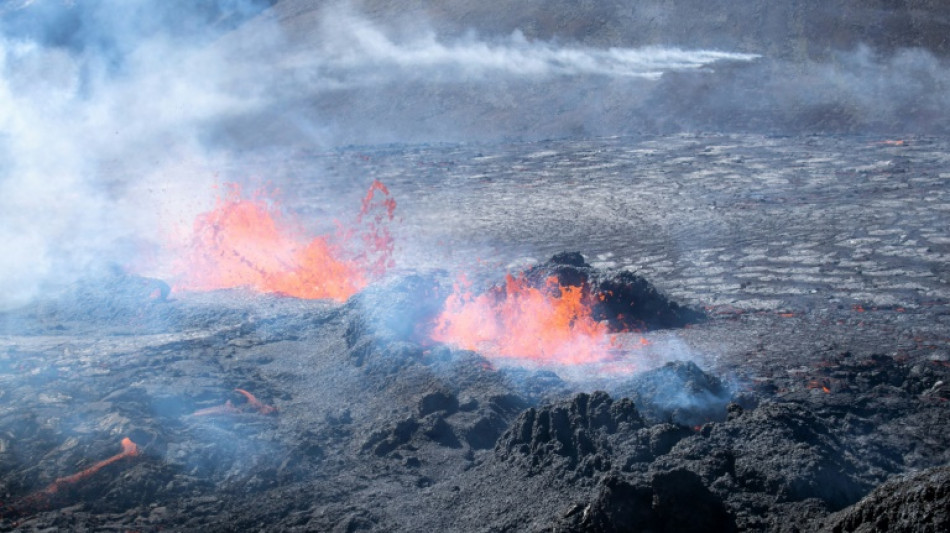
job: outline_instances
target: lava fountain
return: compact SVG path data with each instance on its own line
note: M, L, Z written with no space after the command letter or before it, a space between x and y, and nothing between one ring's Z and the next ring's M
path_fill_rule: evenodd
M540 287L533 286L523 275L516 277L508 274L504 286L496 287L482 294L474 295L464 281L456 285L454 293L447 298L442 312L437 318L430 335L433 340L477 351L492 359L518 360L540 364L571 365L607 362L615 358L615 342L607 324L592 318L590 297L581 286L561 285L556 277L548 277Z
M283 215L275 202L269 201L259 192L251 198L244 198L238 185L229 184L223 197L218 198L214 209L197 217L187 246L176 266L175 291L204 291L240 287L248 287L256 291L309 299L329 299L343 301L383 274L392 264L393 241L387 224L393 220L396 203L385 186L378 181L374 181L363 200L362 207L355 223L349 226L338 223L337 235L307 238L294 220Z

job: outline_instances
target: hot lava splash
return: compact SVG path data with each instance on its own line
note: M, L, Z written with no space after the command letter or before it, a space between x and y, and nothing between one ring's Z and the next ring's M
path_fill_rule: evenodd
M382 183L375 180L366 193L357 222L348 228L341 225L337 235L306 238L294 222L282 216L277 207L259 194L250 199L243 198L239 186L230 184L223 198L219 198L214 209L197 217L186 249L176 267L175 291L203 291L247 286L261 292L276 293L299 298L345 300L385 272L392 264L393 240L386 225L393 219L396 204Z
M543 364L569 365L606 362L614 358L611 352L614 344L608 325L592 318L590 297L581 286L561 285L555 276L548 277L540 287L533 286L524 276L515 277L508 274L504 285L479 295L473 295L463 282L457 285L454 294L447 299L442 313L436 320L430 337L434 340L478 351L491 358L518 360Z

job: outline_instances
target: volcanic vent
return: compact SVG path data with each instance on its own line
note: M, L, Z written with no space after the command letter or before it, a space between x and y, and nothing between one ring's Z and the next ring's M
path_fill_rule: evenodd
M449 296L430 334L433 339L465 348L479 350L493 358L535 361L540 364L584 364L614 360L618 348L612 334L667 327L680 327L703 318L701 312L683 307L663 296L647 280L628 272L607 275L590 267L580 253L559 253L548 261L515 276L508 274L503 285L493 285L481 294L473 294L470 288L456 285L455 292Z

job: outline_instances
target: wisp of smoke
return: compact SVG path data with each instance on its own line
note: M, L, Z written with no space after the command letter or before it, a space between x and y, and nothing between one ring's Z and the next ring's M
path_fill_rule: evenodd
M187 7L158 5L149 2L112 0L92 3L28 2L5 7L0 32L0 242L0 310L27 303L38 291L66 283L107 263L127 263L141 252L136 244L159 239L165 217L187 217L185 208L204 187L210 196L215 155L200 143L201 124L254 107L255 94L236 94L226 85L229 73L225 63L213 49L205 47L207 29L154 27L156 21L168 20L166 9ZM183 20L193 20L197 13L183 8Z
M451 43L441 42L433 31L429 30L409 39L397 40L387 35L382 29L346 10L340 10L324 19L324 39L318 53L309 56L310 67L329 78L357 83L378 82L387 76L451 79L457 81L501 75L528 77L584 75L657 79L666 72L696 70L721 61L749 61L760 57L755 54L735 53L710 50L685 50L673 47L613 48L603 49L561 46L549 42L537 41L529 42L519 30L500 42L486 42L471 34Z

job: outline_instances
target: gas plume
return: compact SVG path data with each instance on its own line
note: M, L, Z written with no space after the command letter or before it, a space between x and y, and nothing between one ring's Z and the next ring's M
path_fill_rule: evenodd
M535 79L555 77L656 78L669 71L697 70L719 61L749 61L754 55L678 48L602 49L529 41L517 32L504 40L480 40L474 33L455 39L438 38L430 29L406 38L393 37L345 7L326 11L317 39L291 47L277 21L264 15L230 31L269 6L268 2L224 0L198 7L190 2L155 3L142 1L66 2L46 1L10 3L3 7L0 42L0 152L3 168L0 184L0 240L4 247L0 270L0 309L22 305L43 289L52 289L113 264L163 277L170 271L156 243L186 239L193 220L213 203L212 182L246 180L229 143L245 119L255 132L262 113L284 118L306 101L331 97L342 88L382 90L395 84L476 82L492 84L501 79ZM333 124L348 117L299 114L289 122L299 144L335 145ZM391 125L373 126L354 117L353 124L365 126L367 142L381 140L372 130L393 131ZM256 149L286 139L269 139L265 133L243 139Z
M37 295L115 266L163 278L173 272L158 243L186 241L195 218L214 204L213 184L258 179L284 183L291 172L283 162L292 150L355 143L486 140L670 132L688 130L790 132L946 131L950 72L945 59L923 48L881 49L860 45L798 60L792 54L770 57L775 48L767 43L675 34L636 40L620 34L613 42L638 45L597 46L580 38L474 26L464 33L424 19L412 23L372 20L345 4L307 8L318 14L303 33L281 7L289 2L230 0L207 2L123 0L83 1L38 0L6 2L0 11L0 310L21 306ZM360 177L340 177L340 194L360 194L367 184ZM271 165L248 165L249 153L268 149ZM316 165L307 180L325 179ZM703 42L728 47L709 50Z
M0 14L0 192L0 310L25 304L41 289L50 290L113 264L126 264L142 256L170 218L188 218L203 206L195 191L214 180L222 158L201 141L202 124L254 108L260 95L251 91L237 93L227 84L230 68L218 51L205 45L218 30L198 23L200 10L182 2L158 3L140 1L64 2L52 1L8 3ZM221 2L219 9L229 11L253 2Z

